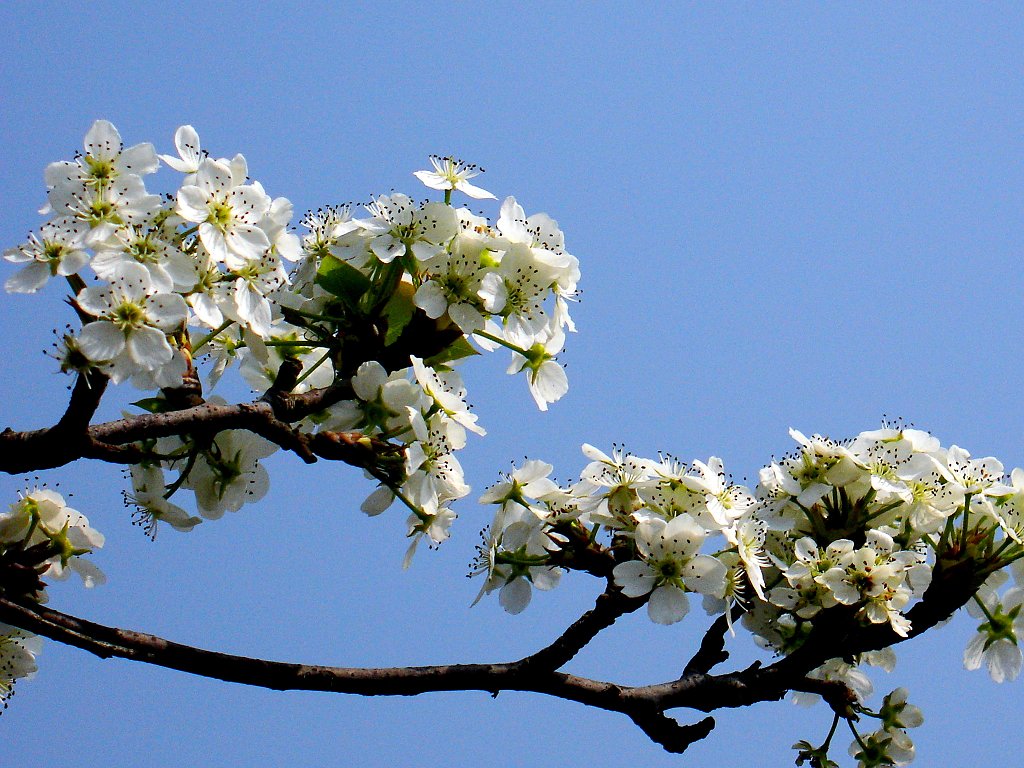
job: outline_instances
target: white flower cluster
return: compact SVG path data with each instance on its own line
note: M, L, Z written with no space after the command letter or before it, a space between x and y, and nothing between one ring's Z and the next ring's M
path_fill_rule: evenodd
M764 645L785 653L799 646L820 611L846 605L863 624L888 624L899 637L913 630L906 613L929 587L938 555L974 562L981 579L1024 554L1021 542L1024 502L1024 470L1014 470L1008 478L996 458L976 459L959 446L942 447L937 439L923 431L895 426L869 431L843 443L790 430L799 449L760 470L758 487L752 489L730 482L718 457L685 465L672 458L647 459L618 450L609 455L587 444L583 449L590 461L576 485L563 489L546 479L552 467L532 460L486 494L480 501L500 505L477 570L488 575L483 592L513 590L518 599L503 599L503 605L521 611L529 598L528 583L547 589L557 583L560 555L575 532L597 542L607 541L618 562L613 573L615 584L629 597L650 596L646 606L652 621L670 625L688 613L688 593L700 593L708 613L720 612L737 603L747 609L743 621ZM1015 676L1022 666L1016 630L1024 594L1017 586L999 600L994 590L982 591L977 604L987 618L964 658L968 666L978 667L984 654L996 679Z
M528 216L512 196L502 202L496 223L450 203L453 191L481 200L495 196L467 182L482 170L451 157L430 157L433 170L414 174L430 189L444 191L444 202L416 202L401 192L376 198L360 218L347 206L322 209L303 219L309 233L301 238L290 230L292 204L284 197L272 198L258 181L250 181L244 156L216 159L203 150L197 132L187 124L175 132L175 155L160 154L148 143L125 148L116 127L100 119L87 131L82 154L46 167L48 221L3 257L22 266L5 284L10 293L36 293L57 275L69 282L83 327L65 336L58 354L63 371L100 371L116 383L128 380L142 389L181 387L185 376L199 376L192 358L208 354L207 382L212 386L234 362L255 391L272 388L286 359L300 365L302 373L288 390L296 394L348 381L355 396L303 421L308 430L361 430L363 437L391 441L405 450L402 472L373 475L385 485L362 506L369 513L380 512L396 495L413 509L408 535L441 543L454 516L448 505L470 492L453 452L465 446L467 430L483 434L467 404L465 390L451 363L500 345L512 351L510 373L525 372L531 394L542 410L565 394L569 383L556 359L568 330L575 330L568 311L579 277L578 260L566 251L558 224L544 213ZM151 536L160 520L184 532L202 520L169 501L179 487L194 491L200 516L211 520L265 495L270 480L260 463L276 446L250 433L229 430L211 438L164 438L155 442L153 459L131 469L132 490L125 498ZM412 342L406 367L394 371L373 358L405 335L432 352L420 359ZM177 189L163 196L148 192L145 181L162 162L181 175ZM157 412L166 406L160 396L142 402ZM166 485L164 471L178 473Z
M36 489L21 495L18 501L10 506L8 511L0 514L0 556L35 548L39 552L37 573L43 573L49 578L66 579L71 572L77 573L86 587L105 584L106 578L97 566L82 556L104 546L104 536L89 525L88 519L78 511L68 506L61 494L46 488ZM40 591L33 596L42 601L46 599L45 592Z
M71 572L77 573L87 588L106 583L105 575L84 556L103 546L104 536L91 527L85 516L68 506L61 495L50 489L35 489L24 494L0 516L0 570L4 571L0 594L11 597L25 597L42 602L48 599L41 577L65 580ZM15 680L32 676L36 670L35 658L41 650L42 640L32 633L0 623L0 701L4 706L13 693Z

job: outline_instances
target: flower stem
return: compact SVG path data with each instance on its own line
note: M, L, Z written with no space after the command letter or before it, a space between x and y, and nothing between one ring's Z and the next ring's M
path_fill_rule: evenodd
M483 330L478 330L473 332L474 335L477 335L494 342L526 357L528 357L527 351L503 339Z
M202 338L192 349L193 354L194 354L205 345L214 339L218 335L232 325L234 321L229 319L224 321L221 325Z

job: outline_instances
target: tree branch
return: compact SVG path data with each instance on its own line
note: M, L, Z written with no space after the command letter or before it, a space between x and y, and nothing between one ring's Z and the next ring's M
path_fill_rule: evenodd
M546 669L586 636L596 634L595 627L632 606L633 601L619 602L615 596L602 595L597 606L568 629L561 639L536 654L512 663L461 664L387 668L349 668L281 662L220 653L184 645L148 634L104 626L33 603L19 602L0 596L0 621L91 652L101 658L120 657L211 678L277 690L309 690L374 696L415 695L431 692L482 690L494 694L506 690L540 693L627 715L649 737L670 752L681 752L692 742L705 737L715 725L711 717L692 725L681 725L664 714L669 707L685 706L706 711L781 697L774 689L759 692L755 671L723 676L692 675L676 683L637 687L628 687ZM680 689L685 688L691 701L682 704ZM742 675L753 675L749 681L739 680Z

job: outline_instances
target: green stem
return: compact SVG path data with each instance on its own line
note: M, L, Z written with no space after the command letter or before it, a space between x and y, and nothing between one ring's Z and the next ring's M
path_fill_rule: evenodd
M474 335L477 335L494 342L526 357L528 357L527 351L503 339L483 330L478 330L473 332Z
M506 551L497 553L495 557L496 562L507 564L525 566L532 566L545 565L551 562L549 555L518 555Z
M828 750L829 750L831 741L837 729L840 718L839 714L835 714L834 717L833 722L826 738L819 749L823 751L827 754Z
M866 523L904 504L903 500L901 499L889 503L870 515L864 518L862 522Z
M275 340L273 339L262 342L269 347L286 347L309 348L324 348L333 346L332 344L309 340Z
M330 358L331 352L329 351L322 356L319 360L310 367L296 380L295 384L298 385L306 379L318 368L326 361Z
M961 551L966 550L968 535L968 531L970 512L970 508L972 497L972 493L968 493L965 495L964 506L964 511L963 524L961 534L961 540L960 545Z
M976 594L972 596L974 600L981 609L986 617L993 626L995 626L996 620L990 612L987 607L981 599Z
M823 524L819 516L813 512L794 498L792 502L801 509L811 524L814 531L821 539L822 544L826 538Z
M866 752L868 751L868 748L857 731L851 719L847 719L846 721L848 724L852 733L853 733L855 739L862 749Z
M215 338L218 335L232 325L234 321L229 319L224 321L221 325L202 338L197 344L192 347L193 356L200 349Z

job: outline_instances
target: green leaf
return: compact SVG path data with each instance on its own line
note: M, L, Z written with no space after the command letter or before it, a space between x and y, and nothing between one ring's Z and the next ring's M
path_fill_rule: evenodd
M318 270L315 282L331 294L340 298L351 306L355 306L360 298L366 293L370 285L369 278L351 265L333 256L329 255L324 257Z
M390 298L384 308L383 315L387 320L388 326L385 341L385 346L389 346L394 343L411 320L416 309L412 300L412 293L408 291L396 290Z
M439 353L429 358L424 361L425 365L432 367L481 353L473 347L465 336L461 336L446 348Z
M166 412L168 406L168 402L165 398L157 397L151 397L130 403L134 406L151 413L161 413Z

